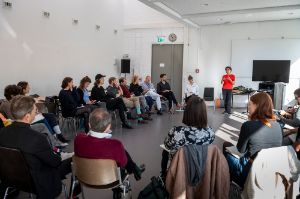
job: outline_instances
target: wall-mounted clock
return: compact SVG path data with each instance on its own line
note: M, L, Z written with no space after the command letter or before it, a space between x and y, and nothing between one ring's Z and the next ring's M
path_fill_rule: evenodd
M169 41L171 42L175 42L177 39L177 35L175 33L171 33L169 36Z

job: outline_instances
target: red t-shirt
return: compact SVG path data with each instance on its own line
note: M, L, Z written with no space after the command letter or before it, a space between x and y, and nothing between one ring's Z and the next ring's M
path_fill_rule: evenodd
M222 90L223 89L227 90L231 90L233 89L233 85L229 80L224 80L225 77L227 79L228 77L233 81L235 81L235 75L231 74L230 75L226 74L225 76L224 74L222 78L224 83L223 84Z

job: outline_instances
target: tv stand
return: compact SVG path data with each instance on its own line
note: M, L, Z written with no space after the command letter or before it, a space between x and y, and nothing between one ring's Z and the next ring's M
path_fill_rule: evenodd
M274 108L274 109L281 110L283 106L284 99L285 93L285 84L283 83L265 82L261 82L260 84L259 82L259 87L258 92L264 92L268 93L271 97L273 102Z

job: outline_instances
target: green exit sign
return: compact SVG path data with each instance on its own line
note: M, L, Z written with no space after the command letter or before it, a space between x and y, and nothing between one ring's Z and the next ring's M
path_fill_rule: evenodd
M165 42L166 38L165 36L157 36L157 42L160 43Z

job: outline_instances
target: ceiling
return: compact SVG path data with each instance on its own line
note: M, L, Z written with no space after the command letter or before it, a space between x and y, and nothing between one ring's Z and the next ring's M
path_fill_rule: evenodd
M300 0L138 0L145 4L175 19L196 27L211 25L236 23L255 22L262 21L279 20L296 19L300 18Z

